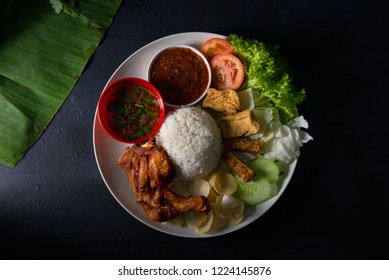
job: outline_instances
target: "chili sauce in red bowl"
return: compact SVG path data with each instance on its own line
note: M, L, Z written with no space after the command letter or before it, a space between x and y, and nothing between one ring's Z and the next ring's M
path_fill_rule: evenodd
M163 122L165 113L164 103L158 90L151 84L148 81L138 78L129 77L118 80L108 85L103 92L99 100L98 107L98 115L100 123L107 134L116 140L121 142L134 144L143 142L152 137L158 132Z

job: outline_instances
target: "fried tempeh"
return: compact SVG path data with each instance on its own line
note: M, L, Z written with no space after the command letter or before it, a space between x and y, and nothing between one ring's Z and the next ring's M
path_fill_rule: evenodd
M222 132L224 138L231 138L251 135L256 133L260 130L260 125L255 116L252 110L248 109L248 110L243 111L233 115L224 116L220 118L217 122Z
M223 162L224 162L234 171L241 177L243 181L248 182L253 179L256 175L254 171L250 168L243 162L240 159L230 152L226 150L224 150L221 158Z
M227 89L223 90L218 90L213 88L209 88L207 92L207 96L205 98L203 102L203 107L206 107L222 113L225 115L229 115L236 114L240 109L240 103L239 98L237 94L234 90Z
M224 142L225 147L239 152L256 153L260 153L263 147L263 145L262 141L257 139L253 140L245 138L232 138L230 139L226 139Z

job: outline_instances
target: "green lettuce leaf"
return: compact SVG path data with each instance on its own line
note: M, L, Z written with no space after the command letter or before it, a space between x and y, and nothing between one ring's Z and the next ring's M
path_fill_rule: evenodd
M237 56L241 59L245 69L245 74L248 79L246 86L254 89L261 94L271 99L275 106L279 111L281 123L286 124L294 118L297 113L296 108L297 104L301 103L305 98L305 89L298 90L295 86L290 74L286 61L280 55L278 51L279 47L276 45L267 45L254 39L247 39L235 34L231 34L227 38L232 44Z

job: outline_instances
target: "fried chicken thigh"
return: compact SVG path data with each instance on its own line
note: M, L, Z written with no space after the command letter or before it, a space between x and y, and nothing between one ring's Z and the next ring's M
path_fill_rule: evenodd
M147 142L134 145L126 149L118 160L118 164L125 172L128 178L131 187L136 196L137 201L143 208L146 213L152 220L160 222L169 220L189 211L204 212L209 212L209 204L207 200L204 196L190 197L186 197L173 193L168 186L174 177L174 168L166 151L163 147L158 147L155 143L155 138Z

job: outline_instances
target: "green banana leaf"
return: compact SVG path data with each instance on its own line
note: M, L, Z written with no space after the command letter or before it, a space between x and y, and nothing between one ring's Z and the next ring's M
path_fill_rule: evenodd
M54 3L62 2L74 4L74 2L41 0L39 1L15 1L12 10L12 14L7 13L7 17L0 17L0 163L10 166L15 166L43 132L69 94L111 23L116 12L122 0L84 0L76 1L76 10L59 9Z

